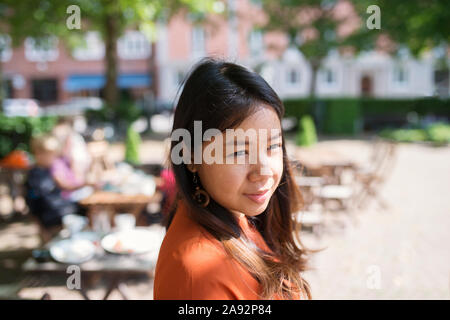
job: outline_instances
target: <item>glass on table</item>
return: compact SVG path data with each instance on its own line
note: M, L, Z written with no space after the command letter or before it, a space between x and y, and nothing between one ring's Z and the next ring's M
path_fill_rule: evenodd
M107 234L107 233L111 231L110 215L109 215L108 211L103 210L105 211L100 211L95 213L92 217L92 225L93 231L101 235Z
M136 219L134 215L133 214L125 213L120 213L122 214L117 214L114 218L114 222L117 230L119 231L130 230L135 228L136 224Z
M70 235L71 236L72 236L77 233L78 233L84 229L88 223L88 219L85 217L73 214L71 214L63 216L62 221L64 228L65 229L69 231Z

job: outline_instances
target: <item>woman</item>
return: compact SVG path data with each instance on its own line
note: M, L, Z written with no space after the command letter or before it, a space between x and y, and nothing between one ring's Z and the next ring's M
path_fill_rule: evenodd
M168 217L167 232L161 247L155 272L154 299L289 299L310 298L310 289L299 273L305 270L305 250L293 238L295 227L292 214L298 210L302 203L301 195L294 183L288 163L281 126L284 108L277 94L260 76L238 65L208 59L201 62L188 77L175 110L173 134L184 128L192 138L182 150L183 162L176 158L179 141L171 141L171 164L174 172L179 198L176 209ZM200 145L200 154L194 142L200 122L202 135L210 129L216 129L218 133ZM235 136L231 141L226 134L229 129L241 130L252 133L243 140ZM214 142L216 149L210 154L216 161L204 161ZM203 156L201 161L195 161L195 154ZM253 151L255 145L257 152L256 158ZM217 146L223 146L222 152Z

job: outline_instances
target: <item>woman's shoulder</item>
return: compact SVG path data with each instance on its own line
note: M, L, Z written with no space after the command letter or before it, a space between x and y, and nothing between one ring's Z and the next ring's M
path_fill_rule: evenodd
M187 268L191 266L196 266L200 263L212 262L215 260L224 260L227 256L219 241L217 240L201 226L187 215L185 211L179 210L176 214L166 234L160 250L160 258L164 258L164 252L169 253L168 257L175 262L177 261Z
M175 216L163 242L160 250L155 272L154 291L155 299L231 299L236 298L236 293L240 290L234 289L236 281L236 269L232 260L226 253L219 241L210 236L202 227L180 215L178 218Z

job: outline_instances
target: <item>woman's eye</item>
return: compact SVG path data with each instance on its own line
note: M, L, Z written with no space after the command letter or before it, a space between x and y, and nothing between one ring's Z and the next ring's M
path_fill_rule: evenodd
M238 151L233 154L233 156L241 156L246 154L246 151L244 150L240 151Z
M279 143L275 144L270 145L268 149L271 150L277 149L277 148L281 147L281 144Z

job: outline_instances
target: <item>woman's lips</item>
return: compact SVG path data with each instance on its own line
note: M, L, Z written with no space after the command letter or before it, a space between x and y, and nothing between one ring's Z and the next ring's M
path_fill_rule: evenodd
M259 204L263 204L269 195L269 189L267 189L267 190L255 193L249 194L243 194L251 200Z

